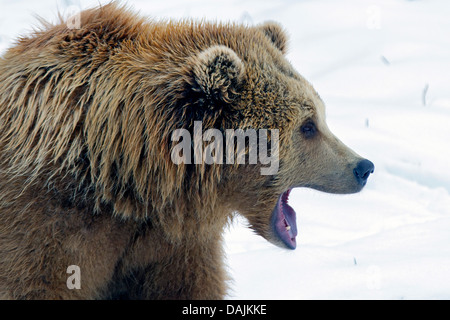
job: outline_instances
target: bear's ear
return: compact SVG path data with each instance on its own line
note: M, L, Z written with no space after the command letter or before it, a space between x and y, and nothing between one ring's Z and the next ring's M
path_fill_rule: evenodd
M201 91L206 95L206 99L214 101L221 101L229 103L233 100L237 93L243 78L244 72L244 64L234 51L227 47L220 45L215 45L201 52L192 59L192 69L195 82L194 90Z
M288 37L286 32L281 25L276 22L272 21L268 21L258 26L258 27L273 43L284 55L287 51L288 39Z

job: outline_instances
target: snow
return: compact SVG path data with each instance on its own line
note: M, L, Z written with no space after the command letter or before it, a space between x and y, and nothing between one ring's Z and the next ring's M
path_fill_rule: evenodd
M290 202L297 212L299 229L298 246L294 252L275 247L249 230L244 219L237 219L225 234L228 270L233 279L228 299L450 299L450 33L450 2L445 0L382 0L378 1L354 0L333 1L329 0L303 1L284 0L268 1L245 0L225 1L159 1L129 0L128 5L144 14L157 18L179 18L190 17L221 21L237 21L252 25L268 20L280 21L290 35L290 48L287 56L297 70L311 82L327 105L327 121L332 131L351 148L375 163L375 172L362 192L354 195L332 195L306 189L296 189L291 193ZM0 0L0 53L10 46L18 35L25 33L36 23L35 14L54 21L58 9L64 13L69 8L85 8L108 2L93 0L80 1L72 0L12 1Z

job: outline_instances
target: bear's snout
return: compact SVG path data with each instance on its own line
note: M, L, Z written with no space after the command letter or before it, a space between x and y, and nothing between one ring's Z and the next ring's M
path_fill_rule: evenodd
M364 160L359 161L355 168L353 170L354 175L359 185L363 186L365 185L370 174L374 172L374 164L370 161L366 159L362 159Z

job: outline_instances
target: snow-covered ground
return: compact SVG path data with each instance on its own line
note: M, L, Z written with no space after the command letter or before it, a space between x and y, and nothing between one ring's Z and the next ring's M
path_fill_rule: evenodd
M144 14L157 18L177 18L190 17L255 24L268 20L280 21L290 34L290 48L288 58L297 70L311 82L327 105L327 121L333 132L349 146L375 163L376 170L361 194L341 196L327 194L305 189L296 189L291 193L290 202L297 212L299 229L298 246L295 251L285 251L273 246L247 229L243 220L237 220L226 234L227 265L233 279L229 299L450 299L450 6L450 1L444 0L341 0L270 1L252 0L214 1L166 1L128 0L129 5ZM0 55L18 35L27 32L36 21L34 13L54 21L58 9L62 12L93 6L107 1L46 0L36 1L26 0L14 1L0 0Z

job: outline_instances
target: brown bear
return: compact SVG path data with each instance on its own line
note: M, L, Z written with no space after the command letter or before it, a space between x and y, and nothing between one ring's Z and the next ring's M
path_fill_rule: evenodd
M0 58L0 299L221 299L226 294L227 278L223 265L222 232L236 213L243 215L257 234L280 247L295 249L297 230L294 211L288 204L289 191L295 187L308 187L331 193L353 193L361 190L374 167L371 162L360 157L339 141L326 126L324 104L311 85L295 71L285 57L288 36L277 23L269 22L256 26L188 21L152 21L140 17L115 3L81 12L78 28L62 22L56 25L46 23L32 34L22 38ZM174 163L172 153L177 143L172 133L180 128L192 133L196 122L201 122L202 130L216 129L223 133L230 129L275 130L268 137L268 155L277 155L277 170L271 174L261 174L262 163L214 163L196 162ZM270 147L276 136L278 145ZM248 156L250 148L246 147L243 152Z

